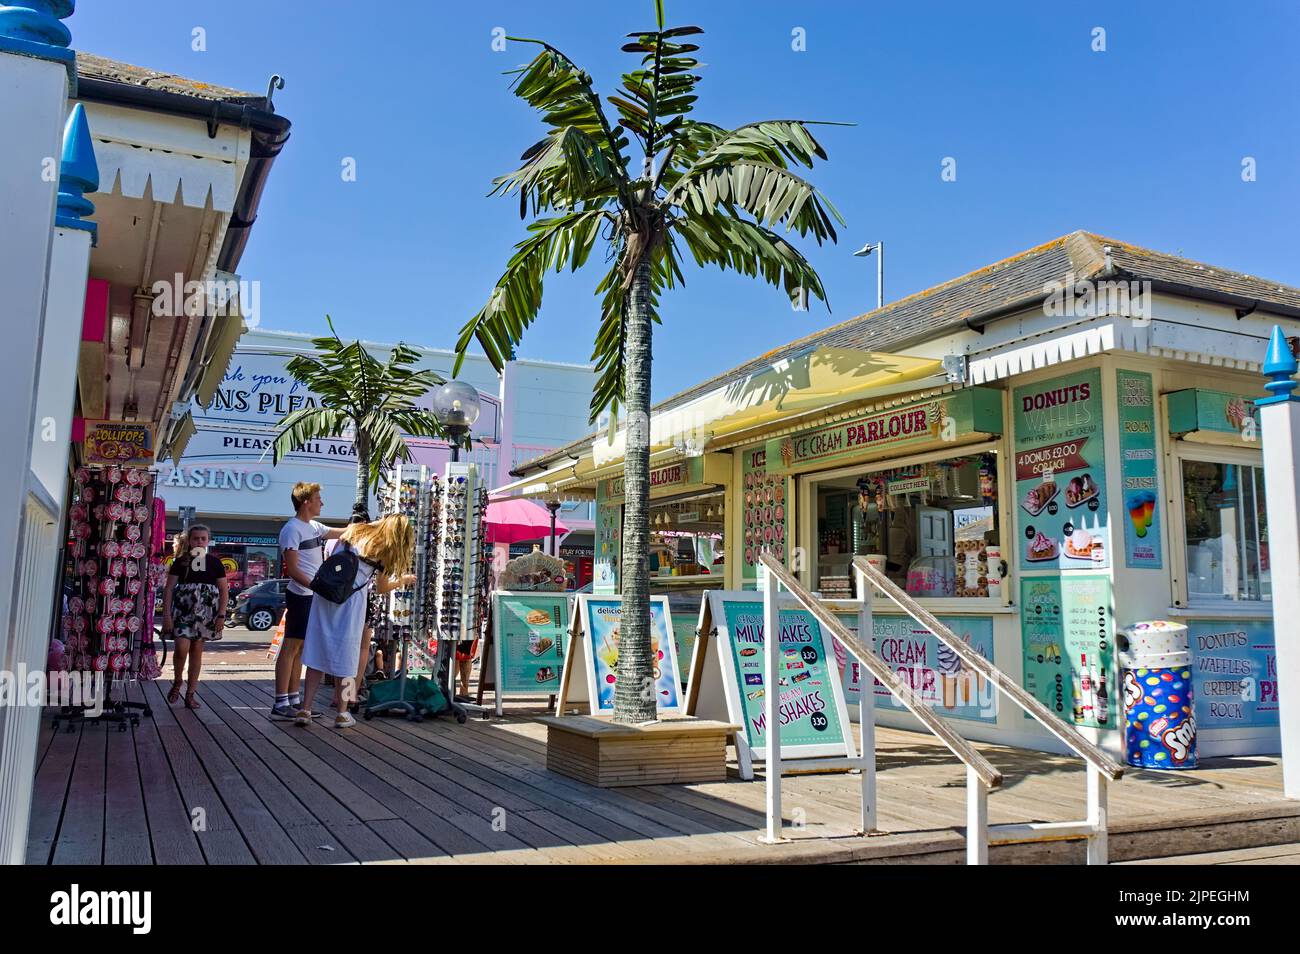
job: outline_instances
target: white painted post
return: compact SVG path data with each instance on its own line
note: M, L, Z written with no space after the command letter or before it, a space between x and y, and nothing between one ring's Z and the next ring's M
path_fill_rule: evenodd
M779 583L768 572L766 567L760 563L759 568L760 577L766 577L766 584L763 588L764 600L764 625L765 653L764 686L766 749L766 842L775 843L781 840L782 819L781 790L782 767L780 746L779 679L780 666Z
M1087 838L1087 865L1108 865L1108 779L1092 765L1087 764L1087 819L1094 832Z
M968 766L966 774L967 804L967 825L966 840L968 865L988 865L988 808L987 803L988 791L975 769Z
M861 810L864 835L877 830L877 788L875 750L876 746L874 692L874 679L858 659L859 685L859 720L861 739L862 776L861 781ZM859 604L858 623L859 638L868 645L872 644L873 630L872 588L863 572L854 566ZM851 653L846 656L846 664L853 665L856 658Z
M1284 793L1288 798L1300 799L1300 629L1294 622L1300 618L1300 434L1300 395L1294 393L1298 383L1294 378L1298 365L1281 328L1275 325L1263 368L1270 396L1256 401L1259 411L1265 475L1271 575Z
M25 549L47 529L26 515L44 511L46 520L56 520L30 471L30 448L36 426L36 389L42 349L46 296L64 122L75 62L70 33L60 21L72 13L72 2L0 4L0 237L0 284L5 300L5 340L0 352L0 380L5 384L6 410L0 417L0 443L11 456L0 476L0 564L6 568L6 584L0 587L0 660L10 669L26 657L31 634L27 600L35 596ZM27 706L0 707L0 863L22 863L25 855L33 767L40 717ZM65 341L48 343L53 347L77 347Z

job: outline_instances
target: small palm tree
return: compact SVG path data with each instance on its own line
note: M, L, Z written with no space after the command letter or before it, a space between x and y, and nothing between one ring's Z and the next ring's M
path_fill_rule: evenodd
M778 230L835 241L833 220L843 221L828 200L790 168L827 158L805 121L778 119L728 129L687 118L696 100L696 45L682 39L704 32L694 25L665 29L662 0L657 0L657 30L635 32L621 49L640 56L640 67L623 75L620 93L606 98L619 117L613 124L589 74L553 46L536 39L510 38L542 48L531 62L514 72L513 92L540 113L548 134L522 154L522 167L495 180L494 194L519 195L521 218L534 217L486 305L464 327L457 343L457 369L473 339L499 371L541 309L544 273L583 266L599 244L608 267L595 290L602 300L602 318L592 356L599 374L590 407L592 421L602 410L625 408L626 436L621 630L614 719L633 724L656 719L656 695L653 690L647 566L651 333L661 292L683 282L682 256L778 284L800 305L825 295L819 275ZM630 151L634 139L641 161L637 169Z
M357 458L355 511L368 509L370 488L378 483L382 469L398 461L411 459L405 436L443 437L443 429L430 411L416 406L414 401L445 382L436 372L411 367L420 359L419 352L401 342L394 347L386 363L379 360L356 341L345 344L336 333L330 317L326 316L331 335L313 339L316 355L295 355L285 366L292 376L320 398L320 406L300 408L282 419L273 446L273 463L278 464L290 453L311 440L340 437L351 429Z

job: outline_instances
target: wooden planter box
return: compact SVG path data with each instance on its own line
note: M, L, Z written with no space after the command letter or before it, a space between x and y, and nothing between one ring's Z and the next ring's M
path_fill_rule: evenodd
M547 769L601 787L725 781L726 777L726 746L728 737L738 729L728 723L687 718L674 718L642 726L626 726L587 716L542 717L548 728Z

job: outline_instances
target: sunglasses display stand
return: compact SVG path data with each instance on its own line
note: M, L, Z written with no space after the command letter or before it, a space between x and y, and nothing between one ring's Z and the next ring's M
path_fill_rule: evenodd
M440 510L442 495L441 481L427 466L399 463L390 473L382 504L383 515L404 514L412 524L415 540L413 571L417 579L412 587L395 590L383 596L371 596L380 603L376 629L378 639L383 643L399 642L401 646L398 694L395 699L367 706L364 713L367 718L382 714L401 714L414 721L422 717L421 707L407 692L408 674L436 671L431 655L425 651L426 641L435 621L437 603L434 590L436 583L429 554L437 554L441 527Z
M436 647L436 671L438 679L459 720L469 711L486 718L488 707L455 702L455 662L457 645L476 641L481 633L484 620L486 585L488 576L487 551L484 540L486 496L476 464L467 462L450 462L445 465L441 511L441 551L436 562L438 606L435 624L436 640L430 640L430 648Z

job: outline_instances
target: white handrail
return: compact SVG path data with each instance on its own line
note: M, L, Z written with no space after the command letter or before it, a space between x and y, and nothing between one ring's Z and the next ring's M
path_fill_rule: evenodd
M870 673L883 684L938 738L988 787L998 787L1002 780L1001 773L941 717L864 642L847 628L824 603L805 588L770 554L765 553L760 556L760 561L780 584L785 589L817 619L820 625L854 653Z

